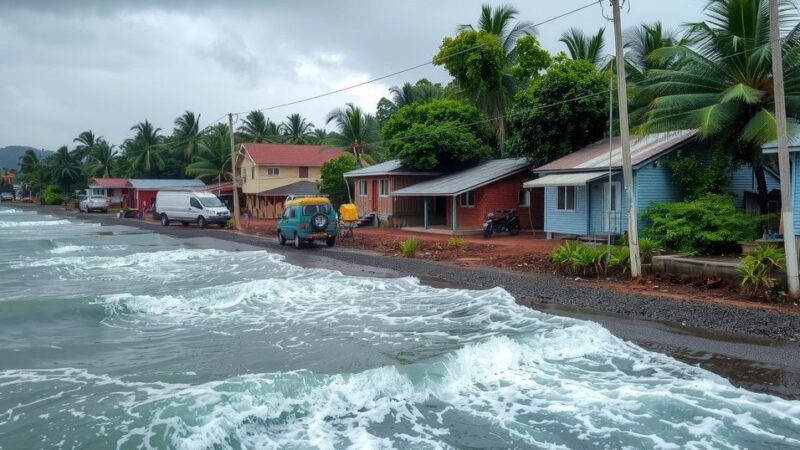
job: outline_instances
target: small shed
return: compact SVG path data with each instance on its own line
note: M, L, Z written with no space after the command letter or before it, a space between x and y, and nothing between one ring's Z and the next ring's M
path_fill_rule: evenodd
M353 200L362 216L375 215L376 224L385 224L389 226L417 226L422 225L423 208L423 198L411 197L396 197L391 194L396 191L439 175L435 173L419 171L404 167L400 160L392 160L344 173L345 178L353 183Z
M530 229L541 221L541 202L535 201L537 195L523 188L523 183L531 177L530 171L531 165L526 158L509 158L486 161L468 169L430 179L393 192L392 197L421 199L423 204L422 224L425 229L436 227L448 230L454 234L464 234L481 230L483 221L489 212L502 211L512 209L517 211L522 229Z
M130 189L131 201L131 208L141 211L146 211L151 209L158 191L162 189L172 189L181 188L199 190L203 190L206 186L203 181L195 179L128 179L128 185Z
M126 206L129 199L129 187L127 178L118 178L99 177L89 179L87 195L101 195L107 197L111 205L120 206Z
M257 206L262 212L264 218L280 218L283 213L284 206L286 199L289 195L297 195L304 196L319 195L318 183L309 181L299 181L290 184L263 191L257 194Z

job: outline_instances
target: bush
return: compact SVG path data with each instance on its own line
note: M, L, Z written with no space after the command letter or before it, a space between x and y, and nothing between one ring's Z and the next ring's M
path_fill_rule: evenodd
M608 269L611 274L612 273L626 274L630 266L630 248L627 246L613 246L609 248Z
M233 217L226 222L225 227L227 229L237 229L237 223L235 219Z
M652 262L652 257L663 252L662 244L658 241L651 238L644 237L639 240L639 246L641 258L643 263L648 264Z
M629 264L629 248L624 246L606 246L592 247L571 241L567 241L550 253L550 261L558 271L564 274L574 276L580 275L586 277L593 276L598 277L604 274L626 274Z
M400 242L400 248L401 252L404 257L413 257L417 250L419 245L418 241L415 237L411 237L411 238L404 240Z
M750 215L735 208L732 197L724 195L710 194L692 201L656 204L644 211L642 217L649 225L643 229L643 236L659 241L668 249L693 254L717 254L732 251L736 248L738 241L756 239L758 226L768 217Z
M62 190L59 186L53 185L47 185L42 194L45 204L50 205L58 205L63 203L64 197Z
M775 286L774 271L784 267L785 258L783 253L780 249L769 246L765 246L757 248L748 255L741 259L740 265L737 270L741 278L740 287L743 293L753 296L760 296L771 297Z
M448 244L447 242L448 247L454 250L458 250L463 248L465 244L464 240L462 238L452 237L448 239Z

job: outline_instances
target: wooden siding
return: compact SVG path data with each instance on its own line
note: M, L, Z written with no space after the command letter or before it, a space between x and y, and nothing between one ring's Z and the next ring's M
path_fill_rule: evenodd
M396 216L423 215L423 199L418 197L392 197L391 192L420 182L430 177L426 176L387 175L383 176L364 177L354 178L354 202L358 208L359 214L363 216L372 213L376 213L390 218ZM373 187L378 187L381 179L386 180L389 184L389 196L381 197ZM367 182L367 195L361 197L358 184L363 180ZM378 209L373 209L373 200L377 196Z
M576 187L575 211L559 211L556 209L557 205L557 187L549 186L545 187L544 200L544 232L583 235L588 234L588 189L585 185Z
M751 165L747 164L743 164L733 171L730 188L730 192L734 197L735 206L741 209L745 207L745 191L756 192L758 191L756 179ZM766 171L766 178L768 191L775 189L780 189L780 179L770 171Z

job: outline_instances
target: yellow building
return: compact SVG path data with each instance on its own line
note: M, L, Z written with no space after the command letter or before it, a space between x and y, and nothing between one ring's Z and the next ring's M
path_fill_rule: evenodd
M289 195L305 195L319 193L317 188L320 177L320 170L323 163L340 155L343 150L336 148L329 148L317 145L270 144L261 143L247 143L241 144L236 166L241 182L241 190L244 196L244 206L255 218L277 218L282 214L285 198Z

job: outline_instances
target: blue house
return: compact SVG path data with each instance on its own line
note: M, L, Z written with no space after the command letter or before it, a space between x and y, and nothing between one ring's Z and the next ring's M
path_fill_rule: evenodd
M800 171L798 170L800 162L800 128L790 129L788 136L789 140L788 147L790 158L791 176L790 180L792 196L792 207L794 223L794 236L800 236ZM777 155L778 151L778 147L777 140L762 146L763 154L772 154Z
M627 231L627 203L621 169L621 143L619 137L600 141L533 170L540 177L524 184L525 188L544 188L544 230L550 238L554 235L592 236L619 235ZM681 201L684 194L683 187L673 181L671 172L664 160L672 155L693 155L702 161L710 155L708 148L698 141L694 129L673 132L652 134L631 138L631 157L633 169L633 183L637 208L641 212L657 202ZM744 208L745 192L756 190L752 168L743 165L734 171L731 189L738 207ZM775 187L779 184L776 176L770 173L768 183Z

